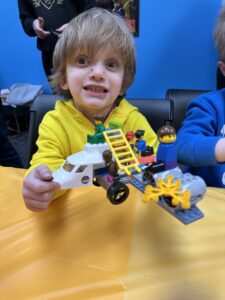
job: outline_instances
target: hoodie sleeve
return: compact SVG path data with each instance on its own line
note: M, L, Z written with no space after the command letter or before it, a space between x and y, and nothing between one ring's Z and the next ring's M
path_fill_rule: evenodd
M218 132L218 115L221 115L220 109L223 109L218 106L219 98L214 98L213 93L209 93L192 100L187 106L186 117L184 121L180 130L178 131L176 145L177 143L178 157L178 161L183 164L193 167L212 166L218 165L215 159L215 146L217 142L221 137Z
M30 1L24 0L18 0L19 16L23 28L26 34L30 36L36 36L36 34L33 28L33 23L36 18L36 15L30 3Z

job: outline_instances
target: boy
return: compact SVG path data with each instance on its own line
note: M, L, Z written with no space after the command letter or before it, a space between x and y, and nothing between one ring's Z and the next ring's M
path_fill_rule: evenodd
M208 186L225 187L225 136L224 138L225 130L225 89L222 90L211 92L192 100L187 107L186 117L177 136L178 156L178 161L182 164L187 165L191 167L191 173L201 176L205 181ZM225 75L225 26L225 8L222 8L214 33L215 43L217 47L219 58L218 66L223 74Z
M53 58L53 73L51 77L53 89L70 100L56 102L55 110L48 113L44 118L39 128L38 151L33 156L28 176L24 179L23 195L26 207L37 212L46 209L54 199L66 191L58 190L59 186L57 182L51 181L53 172L61 166L69 155L81 151L87 141L87 134L94 135L94 115L102 115L104 119L104 124L107 128L111 120L121 123L125 134L130 130L134 131L141 129L145 130L145 136L147 143L156 149L158 144L157 137L143 116L123 98L124 93L131 84L135 75L135 52L133 38L129 28L121 17L99 8L95 8L81 14L70 22L57 43Z

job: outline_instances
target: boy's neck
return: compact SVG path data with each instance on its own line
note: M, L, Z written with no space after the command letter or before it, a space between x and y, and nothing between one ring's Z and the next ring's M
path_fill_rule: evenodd
M103 122L105 122L105 121L109 115L119 104L121 100L121 98L118 102L117 99L111 106L106 108L102 111L94 111L96 110L90 111L83 111L74 103L75 108L82 113L94 126L95 124L95 116L98 115L102 115L103 119Z
M103 122L104 122L112 110L112 108L111 107L107 109L106 109L103 111L96 110L88 111L83 111L80 109L75 105L74 105L77 110L82 114L94 125L95 125L95 116L97 115L101 115L103 118Z
M95 117L97 114L102 116L103 124L107 118L113 109L114 108L109 108L109 109L103 112L104 111L99 112L99 111L91 113L92 114L84 114L89 121L94 125L95 125Z

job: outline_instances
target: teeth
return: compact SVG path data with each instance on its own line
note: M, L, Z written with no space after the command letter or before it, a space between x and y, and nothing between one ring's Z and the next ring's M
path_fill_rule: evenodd
M94 92L102 93L106 90L105 89L101 87L97 87L93 86L92 87L88 87L87 89Z

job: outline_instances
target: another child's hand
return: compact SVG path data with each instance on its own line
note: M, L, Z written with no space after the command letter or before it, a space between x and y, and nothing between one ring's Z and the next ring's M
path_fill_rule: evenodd
M218 163L224 163L225 161L225 138L221 138L221 140L220 138L216 144L215 149L215 158Z
M24 179L23 188L22 192L24 201L27 208L33 211L41 211L46 210L51 203L54 189L60 188L59 183L52 181L52 173L48 167L41 164L40 166L32 170L28 176Z

